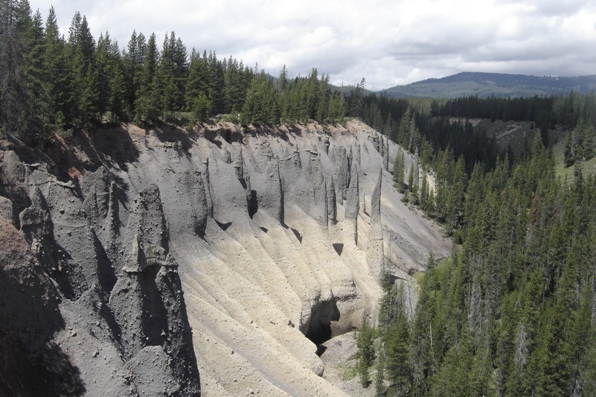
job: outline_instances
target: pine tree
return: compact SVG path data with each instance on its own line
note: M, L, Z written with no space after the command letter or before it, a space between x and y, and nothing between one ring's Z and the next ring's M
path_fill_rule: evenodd
M399 147L396 156L393 167L393 178L396 183L398 191L403 192L403 188L404 182L403 184L405 173L405 160L403 151Z
M23 34L25 45L25 52L23 55L23 64L22 68L27 92L27 101L23 115L23 130L30 137L36 140L44 139L51 119L50 113L51 107L50 98L44 88L44 82L47 78L45 67L45 41L43 25L43 20L38 9L33 18L23 17L24 24L22 24ZM24 2L24 7L23 11L27 16L30 12L28 9L28 2Z
M203 58L193 49L190 58L189 71L186 83L185 92L185 101L188 110L195 111L195 108L204 108L204 103L208 98L209 91L208 84L208 78L207 63L205 58ZM196 105L195 101L199 99L199 95L201 98L202 104ZM209 108L209 113L204 115L203 119L210 114L211 110ZM202 111L198 112L202 114Z
M391 139L396 142L403 147L410 148L410 137L413 124L413 112L412 108L408 107L402 117L399 123L399 126L394 136L391 136Z
M422 183L420 189L420 207L425 210L426 210L427 205L429 192L428 183L426 172L423 171L422 176Z
M5 135L22 132L23 128L21 115L28 96L25 79L21 70L25 45L22 35L22 25L29 16L20 8L24 5L22 1L14 0L3 0L0 4L0 123ZM28 1L24 4L28 7Z
M284 92L288 87L287 69L285 64L284 64L279 74L278 80L277 80L276 84L276 88L280 94L281 93Z
M258 78L254 78L253 83L247 93L246 99L242 110L241 121L243 124L258 123L275 123L279 121L280 113L277 98L277 94L273 86L268 80L264 72L261 72Z
M388 329L385 338L384 344L386 361L385 366L387 377L391 384L391 389L395 390L396 394L400 396L407 395L411 387L411 370L409 362L410 355L409 351L410 337L410 333L408 321L405 313L402 309L398 315L396 321Z
M172 116L177 104L179 91L176 82L174 72L175 74L174 54L169 33L166 33L159 63L156 70L155 82L160 82L159 87L164 89L157 94L161 97L161 113L168 117ZM174 33L171 34L174 38Z
M465 163L463 157L460 156L455 166L455 170L453 176L453 181L451 185L450 193L447 204L447 224L449 232L451 233L463 222L464 208L464 202L467 177L465 171Z
M46 41L44 58L47 77L44 82L45 91L50 96L51 110L50 123L55 125L60 129L65 128L70 120L70 112L72 108L72 80L69 66L66 57L66 45L59 32L56 16L53 7L51 7L46 21L45 32Z
M567 134L567 137L566 142L564 148L564 163L565 167L568 167L574 164L575 160L575 155L574 138L573 140L574 132L570 130Z
M225 112L236 114L242 109L245 94L244 85L242 80L243 66L234 59L231 56L227 62L227 66L225 74L225 87L226 105Z
M215 52L210 52L207 61L207 65L209 76L209 96L213 104L215 114L225 112L225 73L222 62L218 61Z
M377 397L381 397L385 396L385 387L384 383L385 379L385 356L384 351L382 348L378 359L377 367L377 371L375 375L375 382L374 380L375 388L375 392Z
M213 105L212 103L204 92L200 92L196 98L194 99L193 104L192 110L193 118L196 122L203 122L207 120L209 116L213 113Z
M98 119L99 108L98 104L99 100L99 95L95 64L95 43L89 28L86 17L82 16L79 12L76 12L72 20L69 32L67 51L69 67L72 73L72 98L71 96L72 109L70 120L79 128L87 126L90 122Z
M152 34L147 44L147 51L144 58L144 62L138 90L136 94L135 108L136 112L135 118L135 122L139 123L144 122L151 122L158 119L160 107L159 87L159 83L156 78L156 72L159 60L159 55L156 44L155 34Z
M374 330L368 324L366 318L363 318L363 321L361 329L358 335L357 343L358 351L358 372L362 386L366 388L370 384L369 369L373 363L375 358L375 354L373 342L374 336Z

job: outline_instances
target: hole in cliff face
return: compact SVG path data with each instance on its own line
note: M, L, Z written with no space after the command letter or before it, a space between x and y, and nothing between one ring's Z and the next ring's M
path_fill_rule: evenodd
M301 244L302 244L302 240L303 236L301 234L297 229L291 228L292 231L295 236L300 243Z
M317 303L311 310L311 317L309 327L305 336L318 346L320 345L334 336L332 332L331 323L333 321L338 321L340 318L340 313L335 301L323 301ZM318 354L320 349L318 349L316 354Z
M248 212L251 219L252 219L254 215L258 212L258 206L257 193L255 190L251 190L251 191L248 197L247 196Z
M232 222L223 223L216 220L215 220L218 226L224 231L226 231L232 224Z
M343 251L344 245L343 243L332 243L333 247L338 255L341 256Z

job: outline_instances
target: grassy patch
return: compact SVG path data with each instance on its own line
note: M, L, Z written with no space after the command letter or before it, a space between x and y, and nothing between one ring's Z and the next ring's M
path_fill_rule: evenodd
M555 163L555 172L557 177L560 177L562 182L574 183L574 174L575 166L565 167L564 164L564 149L567 135L567 131L560 131L559 130L551 132L551 141L557 141L552 147ZM582 162L582 170L584 177L591 175L596 175L596 156L588 161Z
M484 129L488 137L492 137L495 136L498 144L501 149L506 149L509 145L515 152L519 152L525 145L531 144L535 132L537 131L534 127L534 123L526 121L508 121L496 120L491 122L489 119L481 119L475 127L477 129Z
M349 364L345 363L347 364L340 364L336 367L341 377L344 381L346 381L354 379L357 375L357 369L353 366Z
M439 261L436 266L431 270L436 273L441 279L443 275L447 269L451 266L453 261L452 257L448 257ZM429 270L425 271L416 272L411 276L420 284L422 284L426 277L426 275Z
M412 276L419 284L423 284L422 283L424 280L426 273L425 271L417 271L419 272L415 272Z
M443 274L448 268L452 266L453 262L453 258L450 256L443 259L438 262L436 267L434 268L436 272L440 275L444 275Z

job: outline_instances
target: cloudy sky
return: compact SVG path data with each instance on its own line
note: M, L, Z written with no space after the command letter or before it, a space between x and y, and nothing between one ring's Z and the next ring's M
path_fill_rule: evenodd
M45 19L51 4L55 9L62 33L66 35L73 15L77 11L86 16L95 37L106 30L125 48L133 29L148 36L154 31L161 46L166 32L174 31L190 49L215 50L220 58L232 56L250 67L258 63L259 67L276 76L285 63L291 76L307 75L314 66L321 73L329 74L333 84L356 84L364 77L369 89L378 90L425 79L443 77L463 71L474 71L567 76L596 74L596 0L346 0L342 1L310 0L293 1L233 0L30 0L32 10L39 9Z

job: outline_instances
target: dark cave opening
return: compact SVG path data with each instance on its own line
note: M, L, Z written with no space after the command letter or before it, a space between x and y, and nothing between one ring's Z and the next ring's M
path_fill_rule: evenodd
M334 243L332 244L334 249L339 256L341 256L343 251L344 245L343 243Z
M334 336L332 331L331 322L340 320L340 312L334 299L329 301L318 302L311 310L311 317L309 327L305 336L318 346L317 354L321 354L325 351L319 346Z

